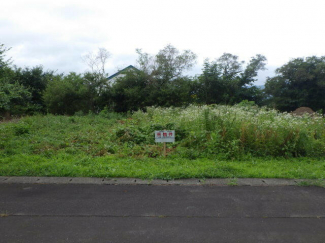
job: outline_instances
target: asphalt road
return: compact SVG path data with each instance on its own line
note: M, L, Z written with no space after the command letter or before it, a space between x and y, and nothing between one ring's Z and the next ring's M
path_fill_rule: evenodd
M258 242L298 242L318 243L325 242L325 189L318 187L274 186L174 186L125 185L29 184L0 184L0 243L22 242L43 243L60 242L102 242L109 243L130 242L134 243L193 242L243 242L247 243Z

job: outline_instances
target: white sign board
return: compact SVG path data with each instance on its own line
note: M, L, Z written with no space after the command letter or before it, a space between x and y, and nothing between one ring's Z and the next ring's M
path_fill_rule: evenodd
M155 131L155 142L159 143L160 142L175 142L175 130L163 130L161 131Z

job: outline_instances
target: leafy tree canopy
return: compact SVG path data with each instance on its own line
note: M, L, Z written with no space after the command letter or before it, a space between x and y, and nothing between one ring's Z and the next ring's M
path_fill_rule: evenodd
M11 59L9 58L10 59L6 59L6 52L10 50L12 48L7 48L3 45L5 44L0 44L0 69L3 68L3 67L8 65L11 64Z
M15 67L15 71L14 78L18 83L22 85L31 92L32 95L31 100L31 111L29 112L44 112L45 110L45 106L42 97L42 95L49 81L51 81L54 77L54 72L52 71L45 71L43 70L43 66L37 66L31 68L27 67L25 68L21 68Z
M181 53L180 51L173 46L169 44L161 50L155 55L151 55L147 53L143 53L141 49L136 50L139 56L137 61L139 65L141 70L145 73L150 76L150 78L157 81L160 80L159 85L172 81L183 76L184 71L188 70L192 68L196 62L197 55L190 50L186 50Z
M18 115L25 113L28 108L29 101L31 97L31 93L22 85L17 82L11 82L8 78L4 77L6 78L0 78L0 114L10 116L11 114Z
M266 58L262 55L259 54L251 58L251 59L244 69L244 61L239 61L238 56L228 53L224 53L222 56L214 61L205 60L202 74L197 79L196 87L200 101L209 104L213 103L232 104L237 103L243 100L247 100L258 101L258 97L260 97L259 90L251 84L256 81L257 75L259 70L265 70Z
M87 112L91 109L89 89L85 83L84 78L80 75L75 73L71 73L67 76L59 75L55 76L51 82L49 82L43 95L44 101L47 107L49 112L56 114L62 114L73 115L75 112L80 111Z
M325 56L319 57L315 56L304 58L297 58L290 61L286 64L276 70L276 77L268 78L265 85L265 91L268 96L268 102L277 109L284 111L292 111L299 107L306 106L311 108L314 110L324 110L325 106L325 101L324 97L325 91Z

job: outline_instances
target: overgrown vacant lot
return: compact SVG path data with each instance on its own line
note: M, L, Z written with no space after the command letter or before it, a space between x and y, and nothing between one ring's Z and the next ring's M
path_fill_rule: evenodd
M295 117L289 114L248 105L230 106L192 106L185 108L148 108L146 112L137 112L124 116L104 110L98 115L55 116L51 115L26 117L19 120L0 123L0 175L55 176L129 177L173 179L177 178L244 177L303 178L325 178L325 122L321 116ZM176 142L168 145L166 158L162 158L162 144L154 143L154 130L171 129L176 131Z

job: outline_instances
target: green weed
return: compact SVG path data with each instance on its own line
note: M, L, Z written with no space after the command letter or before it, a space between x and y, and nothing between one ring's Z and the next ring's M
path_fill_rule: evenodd
M238 183L237 178L229 178L228 181L227 185L230 186L238 186Z
M77 114L73 116L36 115L22 118L14 122L0 122L0 175L75 176L116 177L132 177L169 179L178 178L211 178L215 177L226 178L256 177L285 178L324 178L325 164L323 157L325 153L325 125L324 118L320 116L310 117L294 117L289 114L252 106L231 106L213 105L209 106L190 106L186 108L160 108L148 107L146 112L140 111L126 115L104 111L100 115L88 114ZM176 131L176 143L167 143L167 158L162 157L162 144L156 144L154 140L154 130L171 129Z
M318 179L316 180L312 180L312 181L310 180L306 181L302 181L296 184L299 186L310 186L325 187L325 183L324 179Z

